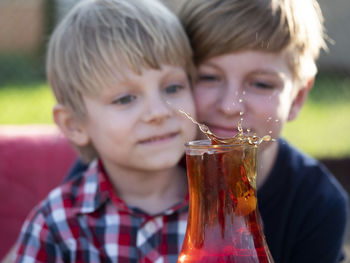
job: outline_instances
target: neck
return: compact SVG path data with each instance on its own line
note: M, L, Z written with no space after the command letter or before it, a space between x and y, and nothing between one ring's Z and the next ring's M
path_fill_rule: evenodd
M278 152L278 141L276 142L268 142L272 144L263 149L258 153L258 163L257 174L258 172L257 179L257 188L261 187L268 177L271 171L276 160L276 159Z
M178 166L176 166L171 168L159 171L145 171L133 170L122 167L115 168L105 167L109 178L117 195L126 202L127 205L136 207L150 214L157 214L184 200L187 192L187 179L185 170Z

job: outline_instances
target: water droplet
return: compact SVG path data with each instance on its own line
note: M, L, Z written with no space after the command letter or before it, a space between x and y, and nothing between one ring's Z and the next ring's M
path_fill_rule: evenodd
M241 93L244 95L247 93L244 91Z
M239 99L239 103L242 103L243 100L241 99Z
M269 117L267 120L267 122L271 121L272 117Z
M245 113L241 111L240 113L240 117L241 116Z
M269 134L272 134L272 131L270 129Z
M242 134L243 130L241 123L242 122L238 122L238 126L237 127L240 134L241 132Z
M253 133L253 135L244 134L243 127L242 129L242 124L243 118L240 118L240 120L238 123L238 134L231 138L221 138L212 133L209 129L205 124L198 123L192 116L181 109L177 110L182 113L188 118L195 124L198 125L199 129L206 135L208 139L212 141L212 143L217 144L236 144L245 145L247 144L259 146L263 141L268 141L272 138L271 137L270 135L266 135L262 138L258 137L256 133ZM248 127L247 131L248 133L252 130Z
M278 120L277 118L275 121L276 123L280 121Z
M271 140L271 136L267 135L266 135L262 137L262 141L270 141Z

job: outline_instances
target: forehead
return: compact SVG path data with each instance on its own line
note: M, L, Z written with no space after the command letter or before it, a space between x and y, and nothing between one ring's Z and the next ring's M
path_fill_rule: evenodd
M126 87L130 88L140 86L156 85L160 85L164 82L168 80L180 80L187 79L187 75L185 70L183 67L163 64L160 65L160 68L153 68L147 67L141 68L140 72L135 71L134 69L129 67L125 64L121 64L108 74L103 74L105 75L95 82L100 84L95 86L94 90L93 95L101 94L102 90L104 92L110 90L116 90L120 87Z
M293 74L287 59L286 55L283 53L272 53L257 51L245 51L241 52L231 53L219 56L214 57L202 63L198 68L202 69L208 66L222 70L225 72L244 73L254 72L274 74L283 76L286 78L292 78Z
M169 78L174 77L187 76L184 67L162 64L161 64L159 68L144 67L140 69L140 73L126 66L120 69L114 74L113 74L109 80L110 82L129 83L133 83L148 84L142 81L146 80L154 82L165 80Z

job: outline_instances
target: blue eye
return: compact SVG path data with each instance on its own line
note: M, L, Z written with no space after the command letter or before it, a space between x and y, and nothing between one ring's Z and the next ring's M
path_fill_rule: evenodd
M126 95L124 96L119 98L113 101L113 104L116 104L125 105L130 103L136 99L136 96L132 95Z
M170 85L165 88L165 92L168 94L173 94L178 93L181 89L185 88L184 87L180 85L174 84L175 85Z

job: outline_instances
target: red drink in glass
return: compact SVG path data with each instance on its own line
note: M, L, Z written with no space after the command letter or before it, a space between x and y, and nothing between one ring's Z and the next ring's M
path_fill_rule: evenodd
M186 156L190 198L188 224L183 246L177 263L200 262L224 262L229 263L274 262L268 249L263 232L257 205L256 189L257 157L257 145L212 145L210 140L189 142L186 146Z

